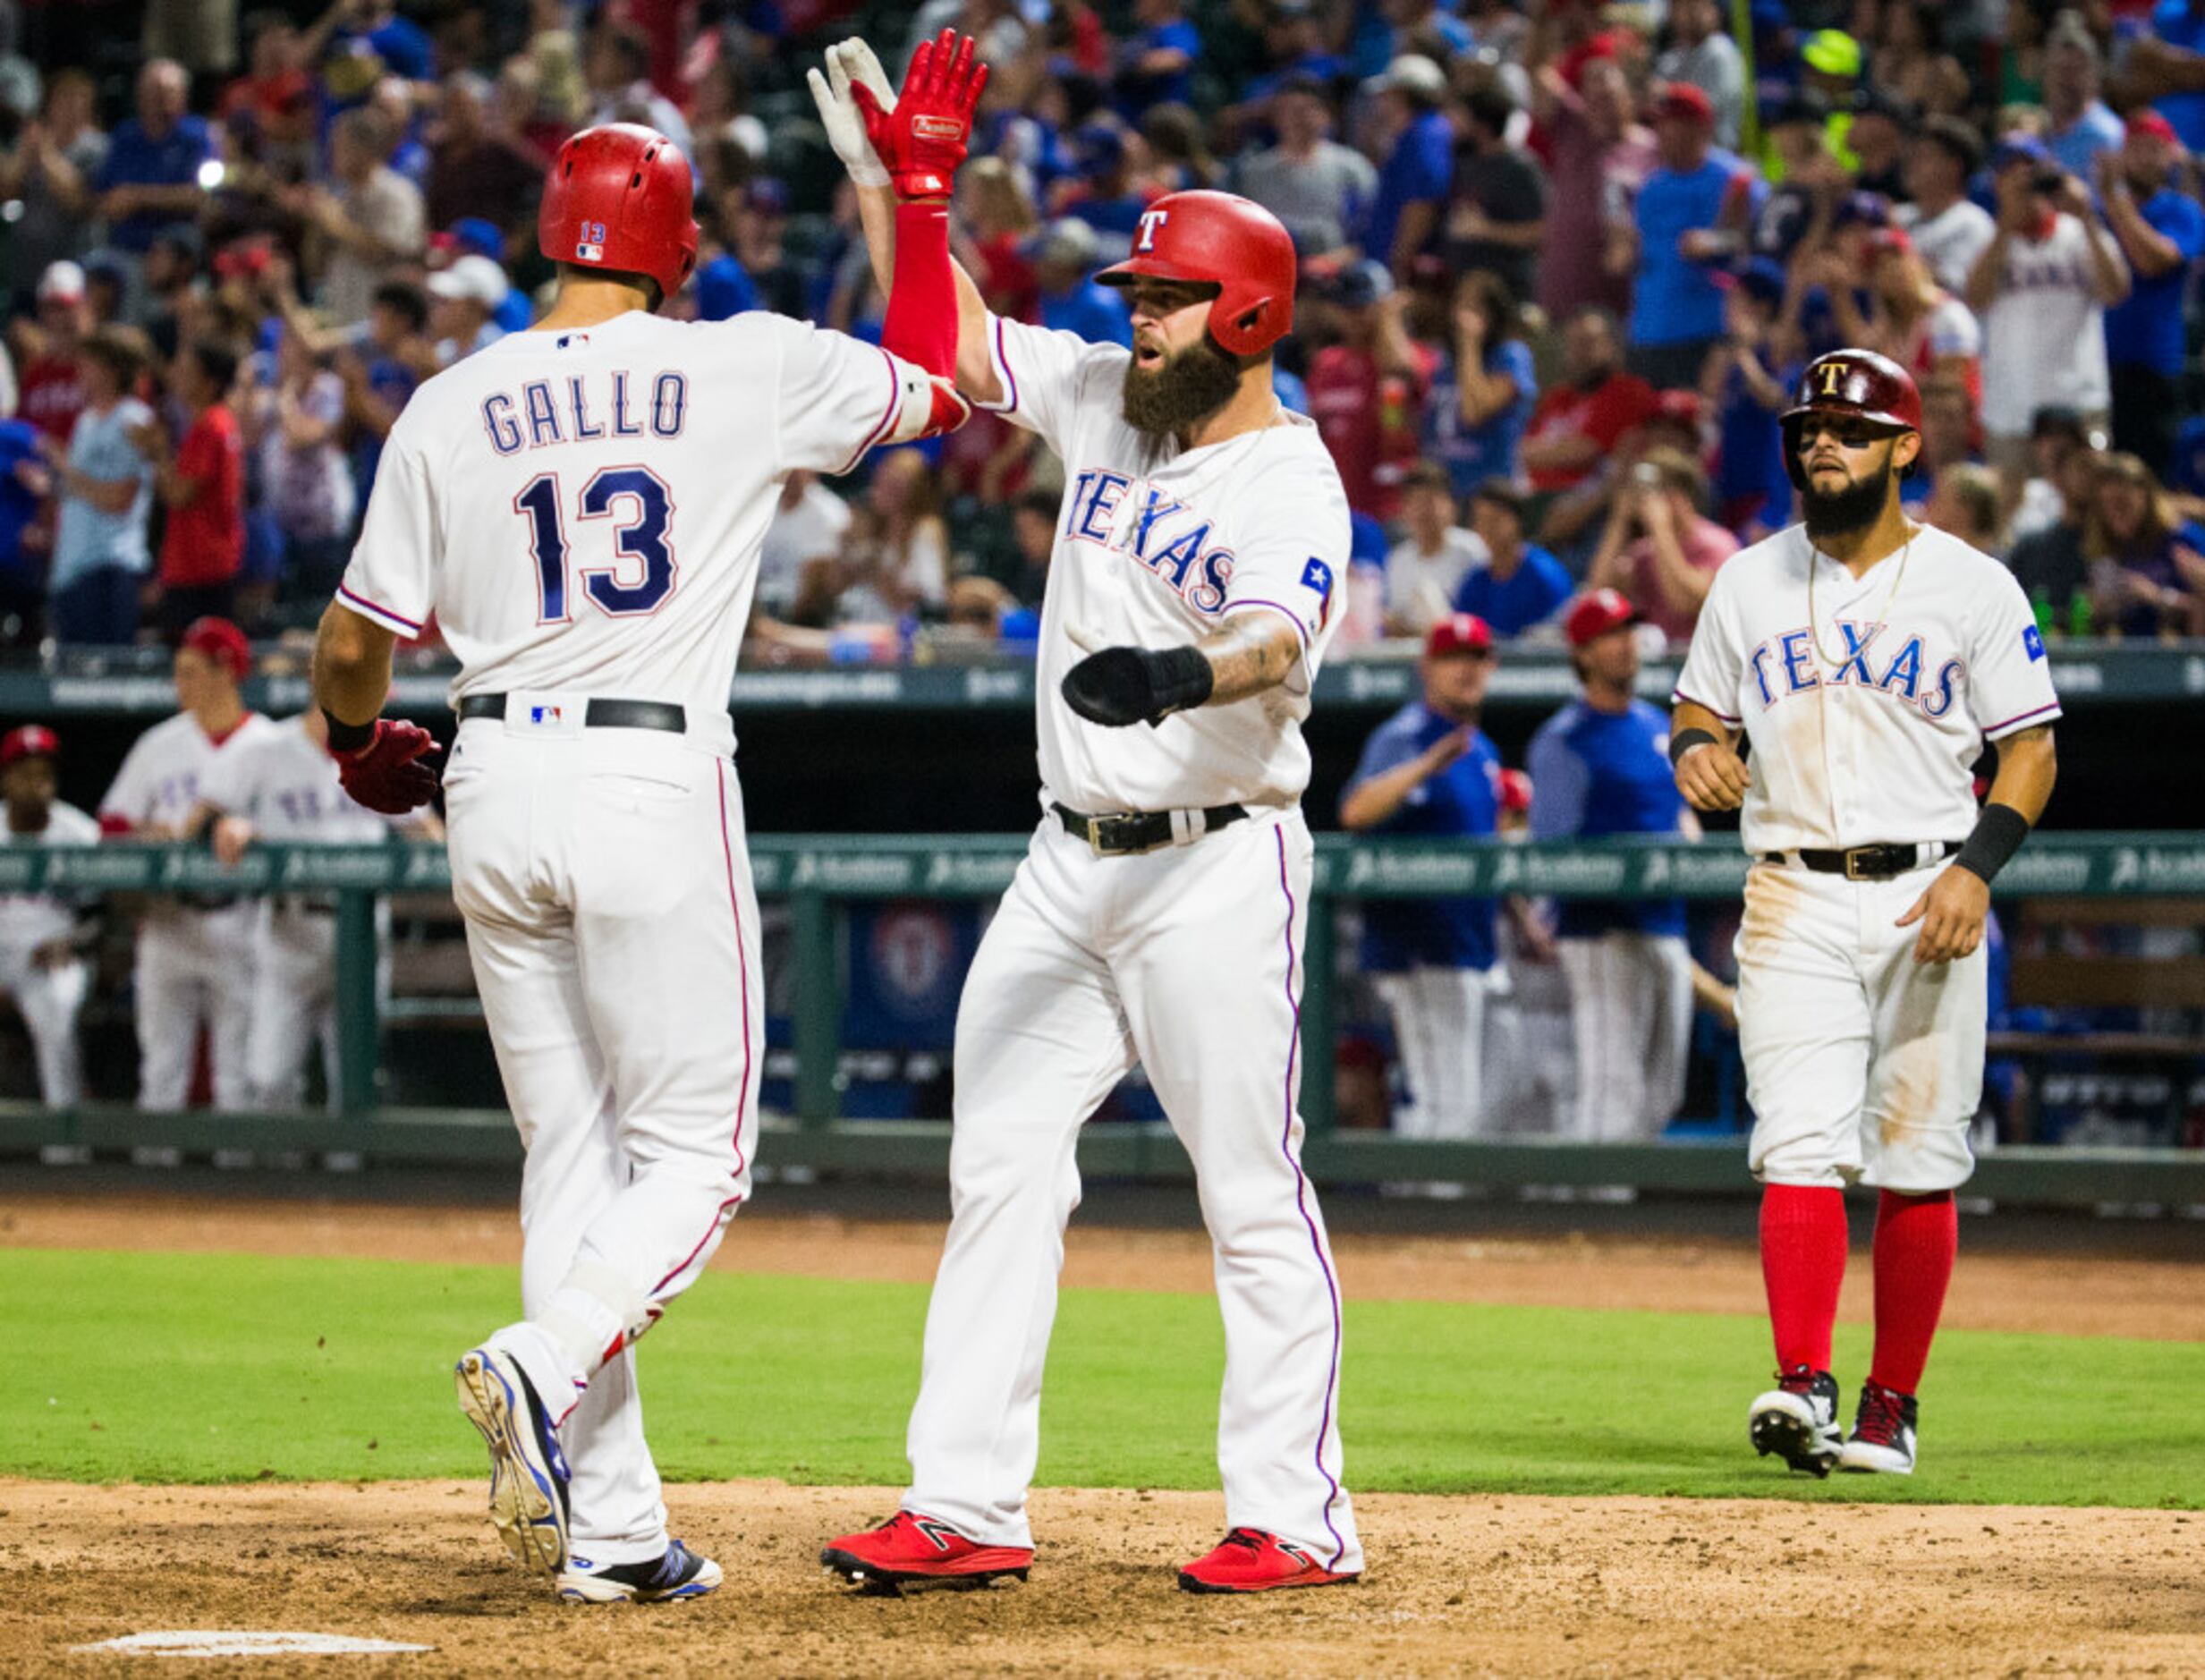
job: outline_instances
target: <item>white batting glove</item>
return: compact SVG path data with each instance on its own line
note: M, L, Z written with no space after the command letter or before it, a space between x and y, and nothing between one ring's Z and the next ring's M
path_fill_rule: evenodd
M888 187L891 180L869 140L863 119L852 94L852 84L867 86L884 112L895 111L896 93L871 47L861 38L852 38L826 49L827 76L816 69L807 72L807 79L829 141L854 184L863 187Z

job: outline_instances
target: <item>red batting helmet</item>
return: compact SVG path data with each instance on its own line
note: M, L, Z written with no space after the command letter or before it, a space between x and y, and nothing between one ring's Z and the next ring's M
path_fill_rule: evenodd
M1795 385L1794 404L1781 417L1785 468L1796 488L1806 488L1798 456L1802 421L1812 413L1849 416L1898 432L1921 429L1921 399L1911 376L1895 362L1874 352L1851 347L1832 352L1808 364Z
M17 727L0 739L0 769L26 758L39 757L54 759L60 756L60 744L57 737L51 729L40 725L30 724Z
M1142 277L1217 284L1220 289L1208 317L1209 330L1223 348L1237 357L1264 353L1291 329L1298 263L1291 235L1271 213L1247 198L1217 191L1196 190L1168 194L1154 201L1141 216L1130 258L1095 276L1104 284L1124 285Z
M555 160L540 201L538 230L540 253L555 262L644 274L657 282L667 298L678 292L695 264L699 233L692 216L693 184L690 165L667 136L640 124L610 123L586 130L566 140Z

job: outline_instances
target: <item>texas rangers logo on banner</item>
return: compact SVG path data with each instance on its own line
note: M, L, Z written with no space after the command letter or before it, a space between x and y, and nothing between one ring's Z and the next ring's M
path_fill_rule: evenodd
M1139 252L1153 251L1156 233L1168 221L1169 210L1151 209L1142 213L1139 219L1140 231L1135 248Z
M577 244L575 248L575 260L584 262L598 262L604 259L604 247L606 238L606 226L604 223L584 221L580 226Z

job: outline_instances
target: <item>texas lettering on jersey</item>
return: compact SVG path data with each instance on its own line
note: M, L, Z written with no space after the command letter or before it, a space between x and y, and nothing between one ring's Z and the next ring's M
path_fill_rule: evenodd
M1838 687L1853 684L1916 708L1932 720L1945 717L1965 685L1966 662L1956 655L1942 658L1927 650L1924 634L1894 632L1890 625L1839 619L1836 624L1844 643L1842 659L1834 670L1821 671L1811 629L1792 630L1757 644L1746 659L1764 708L1826 685Z
M1069 540L1091 543L1136 562L1177 593L1195 613L1215 617L1225 606L1234 558L1232 550L1212 541L1214 522L1150 480L1104 469L1088 469L1078 473L1066 497L1063 535Z

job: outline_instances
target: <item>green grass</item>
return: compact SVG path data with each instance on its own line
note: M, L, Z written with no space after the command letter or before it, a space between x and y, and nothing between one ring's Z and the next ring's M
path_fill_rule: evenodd
M2197 1506L2205 1501L2205 1345L1958 1332L1940 1337L1925 1395L1924 1469L1910 1481L1790 1478L1744 1446L1743 1412L1770 1366L1764 1326L1755 1318L1397 1302L1351 1304L1343 1408L1351 1486L1359 1489ZM12 1355L0 1367L0 1473L95 1481L196 1481L478 1475L482 1453L451 1402L450 1361L513 1312L517 1282L511 1269L340 1260L0 1250L0 1318ZM640 1362L653 1446L670 1481L768 1475L812 1483L900 1484L903 1424L917 1379L924 1288L712 1273L691 1291L645 1342ZM1209 1488L1223 1338L1208 1296L1067 1292L1052 1351L1039 1481L1057 1485ZM1866 1332L1841 1326L1839 1371L1856 1380L1866 1364Z

